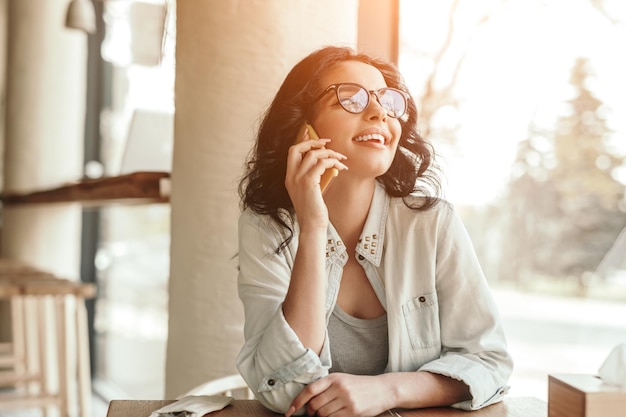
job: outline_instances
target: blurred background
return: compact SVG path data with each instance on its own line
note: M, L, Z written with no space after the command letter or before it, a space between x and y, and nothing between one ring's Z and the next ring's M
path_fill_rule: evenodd
M400 1L400 66L420 103L422 130L435 144L441 155L442 166L447 178L447 197L459 207L506 320L510 343L517 364L511 383L512 393L547 398L545 373L595 373L615 344L626 342L626 124L625 61L620 58L619 45L626 40L626 3L596 0L460 1L437 2Z
M419 107L421 133L434 143L444 175L445 197L457 206L468 229L501 310L516 365L511 381L512 395L547 397L547 373L595 373L615 345L626 342L626 96L626 60L622 59L626 39L626 2L619 0L390 0L396 47L390 57L397 62ZM114 398L157 399L165 395L170 289L171 210L168 204L105 207L83 213L83 275L91 274L100 291L91 308L94 393L106 400ZM95 177L150 170L170 172L173 155L177 28L175 1L117 1L94 1L101 28L88 42L101 59L93 67L102 86L96 141L90 143L92 154L85 156L85 177ZM375 26L380 15L360 16Z

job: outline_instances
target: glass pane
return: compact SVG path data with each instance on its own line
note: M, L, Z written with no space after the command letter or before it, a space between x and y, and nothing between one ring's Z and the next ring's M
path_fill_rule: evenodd
M426 1L405 0L401 2L399 65L417 102L422 133L435 144L446 180L446 196L461 212L501 308L516 366L511 382L513 395L529 395L546 399L548 373L595 373L613 348L626 340L626 205L626 118L625 60L616 60L626 42L626 5L619 1L556 0Z
M166 343L167 339L170 223L170 208L168 204L129 206L109 206L101 209L101 227L96 262L99 291L95 311L95 359L94 389L106 399L160 399L164 393ZM102 47L102 57L113 65L110 96L113 105L102 114L102 153L106 175L117 175L140 171L170 171L173 145L175 1L106 1L105 6L106 37Z

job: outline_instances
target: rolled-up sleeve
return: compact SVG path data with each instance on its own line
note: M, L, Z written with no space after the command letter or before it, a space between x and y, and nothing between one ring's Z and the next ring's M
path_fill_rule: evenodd
M260 402L270 409L277 412L285 412L293 399L307 384L328 374L330 363L330 351L326 340L320 356L304 346L286 321L282 311L282 304L288 288L293 264L295 249L292 244L277 254L276 249L284 237L278 230L270 224L267 217L257 215L249 211L244 211L239 220L239 264L238 287L239 296L244 306L245 320L244 332L245 342L237 358L237 368Z
M444 375L465 382L469 387L473 399L452 405L454 407L473 411L501 400L508 390L507 382L513 369L513 362L508 350L505 336L498 310L478 261L472 244L465 228L455 210L451 207L444 217L446 223L438 237L436 267L436 283L439 306L442 352L439 358L424 365L420 370Z

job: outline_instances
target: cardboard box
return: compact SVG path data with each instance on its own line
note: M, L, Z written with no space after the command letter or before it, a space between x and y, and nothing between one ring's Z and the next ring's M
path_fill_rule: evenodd
M605 384L598 376L583 374L555 374L549 375L548 386L548 417L626 417L626 388Z

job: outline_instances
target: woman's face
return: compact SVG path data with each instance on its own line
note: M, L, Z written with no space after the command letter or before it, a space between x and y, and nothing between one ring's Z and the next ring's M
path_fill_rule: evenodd
M351 113L342 108L333 89L328 92L319 100L317 113L311 122L320 138L329 138L333 140L326 146L347 156L347 160L343 161L350 170L342 172L341 176L355 176L363 178L375 178L385 173L390 167L397 149L402 127L398 119L388 116L374 95L370 94L369 106L362 112L357 114ZM332 66L322 79L320 85L324 89L333 84L348 83L357 83L369 91L387 87L383 75L377 68L359 61L345 61Z

